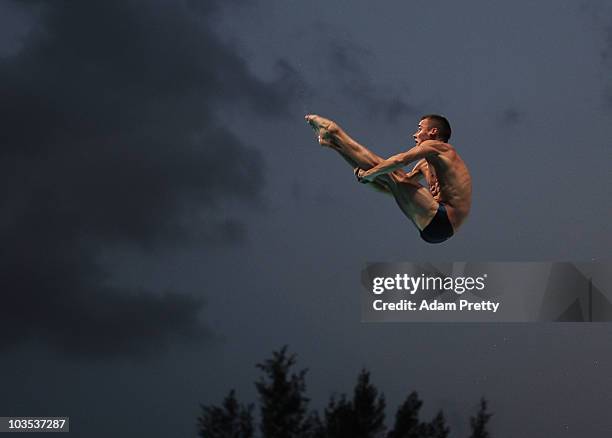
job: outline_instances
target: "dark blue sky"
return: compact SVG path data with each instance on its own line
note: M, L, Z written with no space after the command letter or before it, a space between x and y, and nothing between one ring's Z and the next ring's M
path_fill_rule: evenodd
M0 415L70 415L74 436L192 436L199 403L218 403L232 387L242 401L255 402L255 364L286 343L298 356L298 365L309 368L308 387L314 408L323 406L332 392L350 392L360 368L367 367L393 410L412 389L421 393L426 418L443 406L455 436L466 435L467 421L482 394L490 400L494 437L607 437L612 430L609 415L612 328L608 325L548 324L361 324L360 271L369 261L609 261L612 243L609 128L612 117L612 8L603 1L482 2L385 2L374 7L368 1L298 2L247 1L226 5L222 2L119 1L82 3L1 1L0 6L0 148L3 184L1 232L3 240L0 321L2 346ZM443 245L427 246L391 200L356 183L350 169L334 152L320 148L302 118L311 111L331 118L382 156L408 148L420 114L444 113L454 126L452 142L469 166L474 182L473 212L458 235Z

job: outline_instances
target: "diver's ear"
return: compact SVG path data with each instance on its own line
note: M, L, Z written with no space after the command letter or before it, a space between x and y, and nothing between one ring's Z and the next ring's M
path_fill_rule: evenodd
M437 138L439 131L437 127L432 127L431 129L430 127L429 133L430 137L434 138L433 139Z

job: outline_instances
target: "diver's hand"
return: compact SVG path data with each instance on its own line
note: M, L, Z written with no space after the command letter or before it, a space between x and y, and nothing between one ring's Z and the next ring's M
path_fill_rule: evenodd
M366 171L358 167L354 169L354 173L358 181L358 182L366 184L366 183L370 183L372 180L367 177L367 171Z

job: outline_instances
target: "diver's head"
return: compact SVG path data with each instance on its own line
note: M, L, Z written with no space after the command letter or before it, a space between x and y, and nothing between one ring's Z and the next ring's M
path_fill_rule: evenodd
M451 133L451 129L450 124L446 118L440 115L434 114L429 114L422 117L418 125L417 130L413 135L414 138L417 145L426 140L437 140L446 142L450 139Z

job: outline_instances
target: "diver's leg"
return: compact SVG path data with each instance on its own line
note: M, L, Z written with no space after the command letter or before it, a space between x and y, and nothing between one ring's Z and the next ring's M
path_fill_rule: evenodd
M383 160L383 159L355 141L338 125L332 121L316 115L307 115L306 120L313 128L318 136L318 140L321 145L330 147L338 151L349 163L355 165L352 167L358 167L367 170L375 166Z
M317 133L319 143L323 146L329 147L337 151L349 164L353 168L359 168L368 170L383 161L383 158L377 155L351 138L342 128L332 121L316 115L307 115L306 119L310 125L314 128ZM405 179L405 171L397 170L386 175L379 176L376 180L377 184L386 186L391 183L396 183Z
M400 170L376 177L376 181L382 183L392 194L403 213L416 225L419 230L423 230L431 221L438 209L439 205L428 189L408 177L406 173ZM318 133L318 140L321 145L330 147L338 151L349 164L367 170L379 164L383 159L355 141L334 122L316 115L307 115L306 119Z
M392 194L403 213L416 225L419 230L423 230L431 221L438 209L439 204L428 189L414 180L409 178L405 172L398 170L391 173L378 176L375 181L383 186ZM345 132L338 127L328 125L328 129L323 130L320 141L322 145L330 147L338 151L349 164L356 163L361 168L366 170L380 163L383 159L367 149L348 136Z
M370 182L366 184L368 187L372 188L377 191L387 194L392 194L390 190L387 185L387 182L385 178L376 178L375 180ZM355 170L361 168L357 162L352 158L344 153L340 148L329 146L337 151L344 160Z
M415 180L408 177L406 173L399 170L388 174L381 175L376 178L375 182L385 187L386 190L392 194L403 213L416 225L419 230L423 230L431 221L438 209L439 205L427 187L424 187ZM353 158L361 158L361 161L355 160L353 162L359 162L361 169L363 164L370 164L375 165L383 160L370 151L353 140L349 138L351 140L340 142L335 139L331 141L331 147L337 150L350 163ZM342 147L339 143L343 143Z
M388 185L399 207L406 216L416 225L419 230L423 230L431 221L438 209L439 205L427 188L415 182L406 180Z

